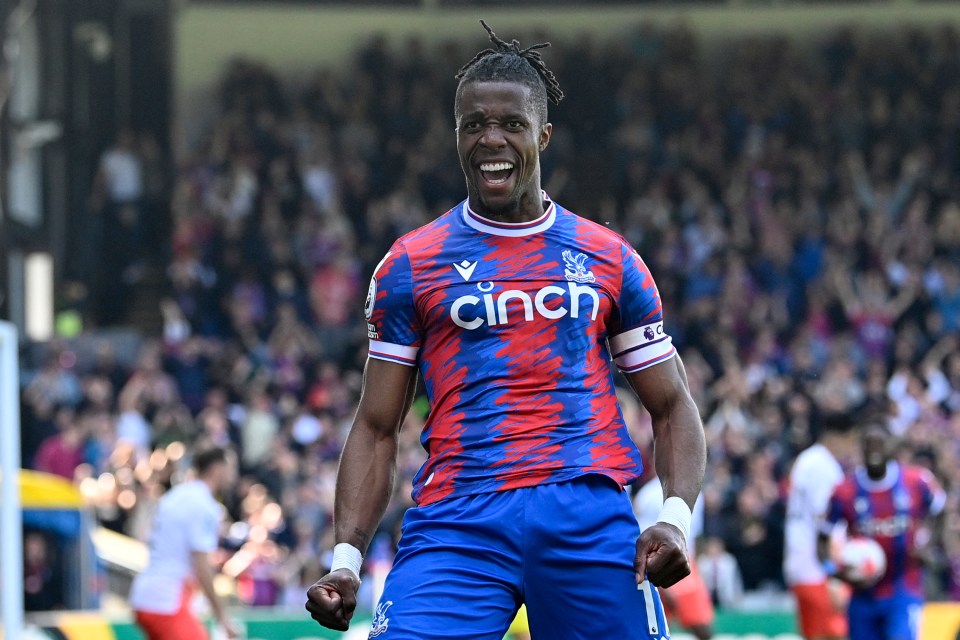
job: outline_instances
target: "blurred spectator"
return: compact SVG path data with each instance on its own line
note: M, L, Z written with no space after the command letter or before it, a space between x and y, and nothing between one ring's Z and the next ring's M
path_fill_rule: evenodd
M74 410L70 408L62 408L56 412L55 423L59 433L48 437L43 441L33 461L33 469L57 475L71 481L78 466L84 462L85 456L84 446L86 435L84 427L79 420Z
M144 186L143 164L135 132L123 128L112 146L103 152L91 191L91 207L100 217L100 237L92 244L99 249L94 257L96 278L97 319L100 323L109 322L111 318L122 317L125 311L131 285L137 283L143 276L144 265L142 257L144 246L143 198Z
M26 531L24 535L24 609L29 612L54 610L64 607L63 576L54 557L55 553L45 535L37 531Z
M266 532L251 531L250 538L228 561L222 569L225 574L236 579L239 599L247 606L261 607L277 605L281 598L281 590L284 580L282 575L283 561L280 549L276 543L266 537Z
M244 469L254 469L263 464L275 443L275 439L279 431L279 422L274 411L273 403L268 393L264 390L255 388L250 392L246 415L241 426L241 440L243 453L242 460Z
M734 609L738 605L743 593L743 586L739 567L735 558L727 552L721 539L716 537L709 537L704 540L702 548L696 560L700 574L711 595L714 605L723 609Z
M25 389L25 400L34 408L44 412L55 406L77 406L82 398L83 390L77 375L72 369L76 357L68 351L57 352L54 348L51 353L46 356L44 365L28 382Z
M764 497L762 489L757 484L748 484L740 488L736 500L736 511L727 523L727 534L725 538L725 545L736 560L742 576L743 588L749 591L760 589L782 588L782 548L783 542L782 515L776 512L781 508Z

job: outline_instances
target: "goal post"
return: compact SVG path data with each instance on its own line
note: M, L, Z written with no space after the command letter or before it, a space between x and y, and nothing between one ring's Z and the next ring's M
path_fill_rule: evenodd
M20 637L24 628L22 517L19 486L20 454L20 418L19 401L18 334L16 325L0 320L0 618L2 622L2 638L12 640Z

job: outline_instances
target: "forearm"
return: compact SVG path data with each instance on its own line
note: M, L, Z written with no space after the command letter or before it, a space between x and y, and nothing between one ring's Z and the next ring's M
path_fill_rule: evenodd
M682 498L692 510L701 489L705 471L706 451L704 432L697 408L687 393L664 414L653 419L654 443L654 466L662 484L664 499L675 496Z
M663 395L667 400L654 406L651 410L652 424L654 435L654 465L661 482L665 500L675 496L683 499L692 510L701 489L706 467L706 445L704 431L698 409L690 394L687 378L681 359L678 355L673 361L677 375L671 378L671 387Z
M398 446L397 430L386 433L372 429L363 419L358 419L351 430L344 447L337 479L334 518L336 543L348 543L365 553L373 535L383 516L394 487Z
M215 618L219 621L225 620L225 613L223 605L215 589L214 582L214 573L209 561L208 554L200 552L194 552L192 557L194 573L195 577L200 588L208 600Z
M336 543L347 543L364 554L383 516L394 487L400 427L412 401L416 386L416 369L370 357L365 368L364 385L356 417L344 446L337 478L334 512L334 530Z
M654 439L654 466L661 482L665 501L672 497L680 498L692 510L701 489L706 466L706 445L703 427L697 407L691 395L683 363L678 355L660 364L625 375L651 417Z

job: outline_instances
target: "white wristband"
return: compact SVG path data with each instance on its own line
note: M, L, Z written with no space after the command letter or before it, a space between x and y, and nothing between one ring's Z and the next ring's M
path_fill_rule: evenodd
M330 571L332 572L336 570L345 568L351 570L359 579L363 558L361 552L355 547L347 543L337 543L334 548Z
M685 501L678 497L674 496L666 499L662 507L658 517L658 522L664 522L675 526L680 529L683 534L685 541L689 540L690 535L692 515L689 507Z

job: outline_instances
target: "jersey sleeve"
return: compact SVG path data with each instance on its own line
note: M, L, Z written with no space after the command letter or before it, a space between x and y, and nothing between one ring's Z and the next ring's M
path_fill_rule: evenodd
M942 511L946 503L946 494L933 474L933 473L926 469L921 469L919 473L919 478L921 485L925 511L925 515L930 516L936 516Z
M653 278L647 267L635 250L624 241L620 244L623 270L618 302L619 318L618 332L609 339L610 353L619 368L628 373L641 370L671 358L676 352L670 336L664 331L660 296Z
M368 331L370 357L415 367L421 339L413 295L412 269L408 254L402 243L398 242L390 250L376 268L370 282L365 305L365 313Z
M835 483L827 476L813 469L810 474L808 485L808 507L810 511L816 518L821 519L825 516L830 506L831 498L835 488Z
M834 527L842 523L847 525L851 524L847 517L845 503L839 487L831 496L828 504L822 532L827 533Z
M213 506L203 509L196 517L189 519L188 532L188 543L191 551L211 553L217 549L219 538L219 530L221 518L221 513L219 507Z

